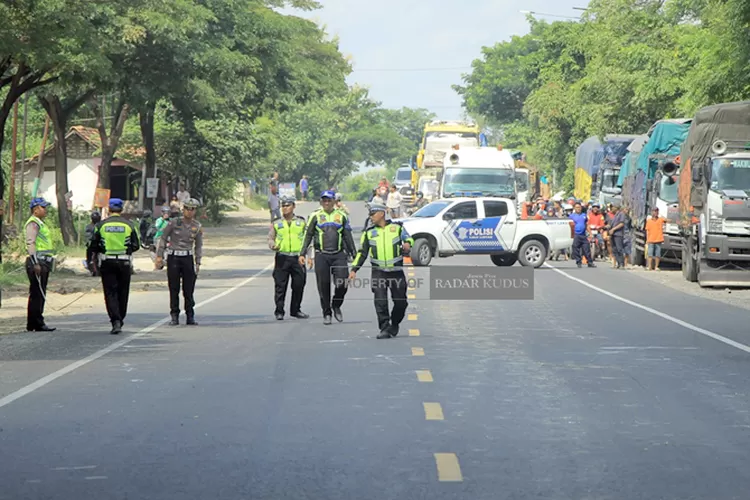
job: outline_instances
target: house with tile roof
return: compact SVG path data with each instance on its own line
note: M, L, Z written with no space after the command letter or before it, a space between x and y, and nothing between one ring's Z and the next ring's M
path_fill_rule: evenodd
M95 193L99 178L101 140L97 129L83 126L72 126L65 137L67 150L68 186L71 195L72 209L89 210L93 208ZM126 200L126 212L138 211L138 198L144 164L115 157L112 162L110 170L110 197ZM44 152L43 168L44 172L37 194L48 200L53 206L57 206L54 141ZM32 157L17 162L16 171L16 182L20 183L22 167L24 188L29 193L36 176L38 153ZM160 180L157 198L167 199L168 187L162 178Z

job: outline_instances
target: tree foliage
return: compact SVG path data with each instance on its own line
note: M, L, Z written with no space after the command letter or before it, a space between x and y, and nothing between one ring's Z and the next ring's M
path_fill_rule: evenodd
M464 84L455 88L470 113L486 117L490 123L502 130L506 146L526 149L530 159L549 173L554 172L565 188L572 186L575 148L586 138L592 135L644 133L656 120L692 115L699 107L714 103L746 99L750 93L750 38L748 31L750 0L592 0L581 22L541 22L530 18L530 33L483 49L481 58L472 63L472 72L464 77Z

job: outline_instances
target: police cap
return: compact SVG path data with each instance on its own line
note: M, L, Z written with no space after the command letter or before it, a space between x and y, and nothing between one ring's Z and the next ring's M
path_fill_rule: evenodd
M369 212L372 213L380 211L384 212L388 211L386 205L381 202L377 201L374 201L369 203Z
M285 195L281 197L280 202L282 206L285 205L294 205L296 202L296 198L293 196L289 195Z
M335 199L335 192L331 190L326 190L322 192L320 196L321 199Z
M109 208L112 209L122 209L124 205L124 203L122 199L118 198L111 198L109 201Z
M39 197L31 200L30 205L30 209L33 209L38 206L47 207L51 204L44 199L45 198Z
M189 209L194 209L199 208L200 204L196 199L192 198L190 198L184 202L183 207Z

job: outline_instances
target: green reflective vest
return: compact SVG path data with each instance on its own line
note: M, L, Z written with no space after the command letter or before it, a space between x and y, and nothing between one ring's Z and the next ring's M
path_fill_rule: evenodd
M382 270L395 270L403 267L403 259L402 246L405 242L413 246L413 240L401 224L388 221L384 227L369 227L361 236L361 247L353 264L353 268L360 268L369 255L372 266Z
M105 222L101 223L98 230L103 244L106 255L123 255L127 254L133 232L133 226L119 215L113 214Z
M274 226L276 235L275 242L278 248L277 252L290 255L298 256L302 248L304 241L306 229L306 222L304 218L296 216L290 222L283 218L274 220Z
M50 229L42 220L32 215L27 221L24 227L27 227L29 223L33 222L37 224L39 228L35 243L37 254L50 253L54 250Z

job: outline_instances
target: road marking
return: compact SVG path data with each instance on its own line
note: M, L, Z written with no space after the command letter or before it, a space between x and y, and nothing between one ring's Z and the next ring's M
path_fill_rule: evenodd
M416 321L418 319L418 315L416 314L408 314L407 319L411 321Z
M412 347L411 349L413 357L414 356L424 356L424 349L422 348L416 347Z
M409 329L409 336L420 336L420 330L418 329Z
M97 467L96 465L88 465L86 466L80 466L60 467L52 468L51 470L55 471L70 470L80 470L93 469Z
M417 377L420 382L433 382L433 378L430 371L428 370L417 370L416 373L417 373Z
M740 343L718 334L686 322L662 312L630 300L598 287L578 278L576 278L561 270L546 263L544 265L561 275L571 280L579 283L591 289L608 296L614 299L645 311L688 329L719 341L743 351L750 354L750 346Z
M408 299L416 299L416 295L414 294L409 294L408 297Z
M463 481L463 479L459 463L456 455L452 453L435 453L434 455L436 462L439 481L445 482L446 481L458 482Z
M101 480L109 478L106 476L88 476L90 477L85 477L85 480Z
M428 403L423 403L425 414L425 420L444 420L444 417L441 405L438 403Z
M66 366L0 399L0 409L22 397L35 391L61 377L131 342L148 334L165 324L171 321L171 317L166 317L139 331L138 332L92 354L87 357ZM261 275L274 267L273 262L249 278L244 280L235 286L197 304L193 307L198 308L208 304L228 295L252 282Z

